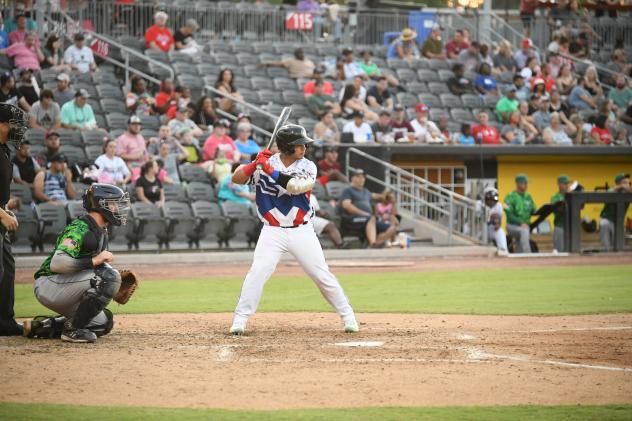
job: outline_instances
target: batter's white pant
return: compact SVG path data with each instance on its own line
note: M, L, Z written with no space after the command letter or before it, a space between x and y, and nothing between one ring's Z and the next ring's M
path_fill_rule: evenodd
M506 234L502 228L494 229L494 227L488 224L488 238L491 242L492 238L495 242L498 250L507 251L507 247Z
M283 228L264 225L255 249L252 265L244 281L237 306L235 311L233 323L245 323L249 317L255 313L261 298L264 285L273 273L282 255L287 252L292 254L318 287L326 300L336 311L345 323L355 321L355 316L352 308L341 286L336 278L330 271L327 264L319 241L310 222L309 223L295 228Z
M529 228L522 228L521 226L510 224L506 224L507 231L510 235L518 237L518 250L514 250L514 252L525 253L531 253L531 250L529 240L530 232Z
M610 251L613 249L614 235L614 225L609 219L601 218L600 221L600 239L602 247L605 251Z

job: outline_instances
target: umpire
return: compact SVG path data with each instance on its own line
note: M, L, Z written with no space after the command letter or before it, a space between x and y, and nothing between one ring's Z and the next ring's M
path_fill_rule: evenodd
M10 104L0 103L0 242L0 336L8 336L21 335L23 331L22 326L15 321L13 308L14 304L15 263L9 240L9 232L18 229L18 220L11 211L5 209L10 197L10 188L13 166L10 159L10 150L8 145L11 144L18 149L28 127L28 121L26 113L20 109Z

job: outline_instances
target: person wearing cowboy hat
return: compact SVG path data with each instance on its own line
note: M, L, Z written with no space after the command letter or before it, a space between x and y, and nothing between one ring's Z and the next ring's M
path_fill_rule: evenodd
M416 42L417 34L412 28L405 28L400 35L390 46L387 52L387 59L391 59L396 58L408 60L420 57L420 52Z

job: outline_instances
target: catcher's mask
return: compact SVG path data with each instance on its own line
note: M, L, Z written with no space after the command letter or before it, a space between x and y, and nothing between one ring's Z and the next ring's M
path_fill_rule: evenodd
M8 142L13 145L16 150L20 148L25 134L28 129L30 124L28 116L23 110L13 105L5 103L0 103L0 123L4 123L8 124L9 128L7 139Z
M484 201L487 206L490 207L494 206L498 201L499 200L499 196L497 190L494 188L489 187L485 189L484 194Z
M83 197L83 203L84 207L88 212L95 211L101 214L110 224L118 226L125 225L127 221L127 216L130 209L130 201L129 194L116 186L107 184L95 183L90 186L86 191Z

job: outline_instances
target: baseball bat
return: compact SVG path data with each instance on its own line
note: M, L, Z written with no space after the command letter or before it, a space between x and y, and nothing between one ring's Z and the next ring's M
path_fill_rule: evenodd
M270 149L276 138L277 132L282 126L286 124L292 111L292 107L284 107L281 112L278 118L273 131L269 142L266 149ZM257 170L261 170L262 167L259 163L257 166Z

